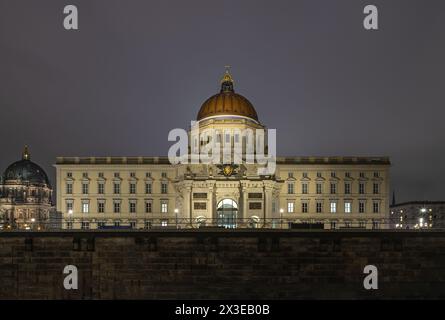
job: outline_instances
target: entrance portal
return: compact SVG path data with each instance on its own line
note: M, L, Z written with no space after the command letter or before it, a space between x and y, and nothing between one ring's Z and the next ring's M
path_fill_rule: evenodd
M217 225L220 226L227 228L236 228L236 222L238 210L238 206L236 202L234 200L230 199L223 199L218 203L217 208Z

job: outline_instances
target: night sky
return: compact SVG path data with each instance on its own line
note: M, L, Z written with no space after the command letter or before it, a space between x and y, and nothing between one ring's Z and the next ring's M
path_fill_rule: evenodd
M165 156L171 143L166 140L171 128L188 128L205 99L219 90L219 81L226 65L231 65L236 89L254 104L262 123L277 130L278 155L297 156L391 156L392 184L398 202L413 200L445 200L442 181L445 176L444 89L445 67L445 0L358 1L210 0L47 1L0 0L0 170L19 158L24 144L29 144L32 158L46 170L55 186L54 164L56 156ZM66 31L63 27L63 7L67 4L77 5L79 10L79 31ZM379 31L366 31L363 27L363 7L372 3L379 8Z

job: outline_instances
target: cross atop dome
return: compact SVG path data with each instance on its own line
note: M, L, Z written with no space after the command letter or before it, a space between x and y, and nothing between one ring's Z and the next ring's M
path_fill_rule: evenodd
M25 160L30 160L30 154L28 148L28 147L26 144L24 147L24 150L22 154L22 159Z
M234 92L233 85L234 82L232 77L229 71L230 67L229 65L225 66L225 73L221 81L221 92Z

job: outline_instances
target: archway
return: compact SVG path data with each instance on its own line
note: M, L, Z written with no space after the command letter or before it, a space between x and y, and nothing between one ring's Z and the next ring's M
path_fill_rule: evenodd
M234 200L230 199L223 199L218 203L217 208L217 225L222 227L229 228L236 228L237 224L236 222L238 210L238 206L236 202Z

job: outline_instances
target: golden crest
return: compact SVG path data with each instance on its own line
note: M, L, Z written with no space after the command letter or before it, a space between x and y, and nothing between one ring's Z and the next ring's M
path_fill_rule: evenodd
M223 174L226 176L228 176L232 175L234 169L233 168L231 165L228 165L224 166L223 170Z

